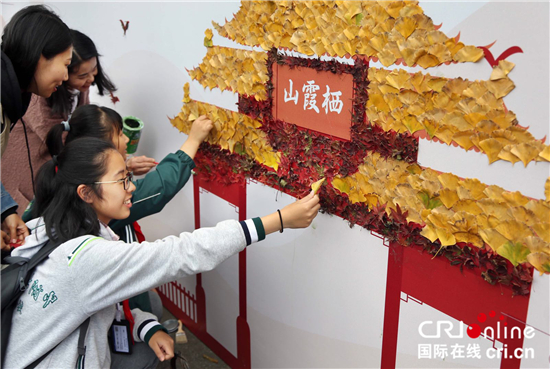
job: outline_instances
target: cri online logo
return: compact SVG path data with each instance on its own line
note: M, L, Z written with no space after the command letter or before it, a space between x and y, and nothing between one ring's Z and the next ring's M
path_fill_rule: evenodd
M467 327L466 332L469 337L473 339L478 338L482 333L488 340L513 339L518 339L522 337L532 339L535 334L535 328L528 326L522 330L519 326L515 326L510 329L507 322L504 322L504 316L500 315L496 323L496 330L489 324L482 330L479 324L474 323ZM464 338L465 324L460 320L458 329L455 329L453 321L425 321L420 324L418 330L422 338L441 338L444 332L448 338ZM477 317L478 323L486 323L488 318L486 314L480 313ZM491 319L496 317L495 311L490 311L488 315Z

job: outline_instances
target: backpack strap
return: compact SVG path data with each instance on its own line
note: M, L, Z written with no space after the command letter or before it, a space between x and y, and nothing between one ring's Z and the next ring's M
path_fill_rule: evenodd
M79 356L77 362L77 368L83 368L84 359L86 350L86 346L84 345L89 325L90 321L89 316L80 326L80 330L78 344L78 352ZM54 350L59 346L60 343L43 355L25 368L28 369L33 369L43 360Z
M85 368L84 367L84 362L86 350L85 342L86 336L90 321L90 318L87 318L85 322L84 321L80 327L80 333L78 343L78 352L79 356L77 362L77 367L81 369Z

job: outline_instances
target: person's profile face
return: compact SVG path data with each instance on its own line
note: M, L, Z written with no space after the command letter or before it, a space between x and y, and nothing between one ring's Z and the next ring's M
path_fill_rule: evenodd
M72 46L63 52L56 55L52 58L48 59L41 55L36 68L34 76L28 91L45 98L50 97L62 83L68 79L68 66L71 61L73 48Z
M67 82L67 86L82 93L88 91L92 83L93 83L98 72L97 65L97 57L93 57L83 62L70 74Z

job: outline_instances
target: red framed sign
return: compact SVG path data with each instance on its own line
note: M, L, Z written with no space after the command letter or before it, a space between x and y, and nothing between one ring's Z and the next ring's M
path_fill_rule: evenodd
M351 141L351 133L354 84L353 77L350 73L335 74L329 71L319 70L303 66L292 68L287 65L281 65L275 64L273 70L273 84L274 88L273 117L304 128L348 141Z

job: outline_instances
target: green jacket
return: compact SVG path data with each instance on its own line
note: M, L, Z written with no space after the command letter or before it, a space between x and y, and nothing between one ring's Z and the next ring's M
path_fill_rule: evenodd
M161 194L133 205L130 210L130 216L122 220L114 220L109 223L109 227L118 234L123 231L126 225L130 225L134 222L147 216L160 212L164 207L179 191L187 182L195 165L194 161L187 154L180 150L166 156L157 166L155 171L151 171L142 179L135 180L136 189L133 194L132 203L159 193ZM32 200L22 216L23 221L27 222L33 219L32 212L33 202Z

